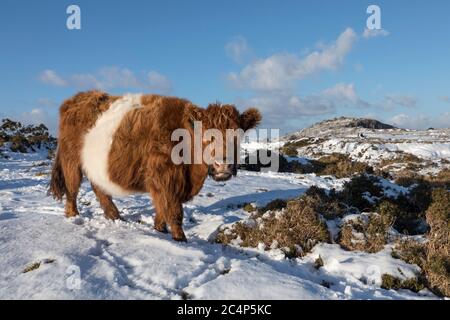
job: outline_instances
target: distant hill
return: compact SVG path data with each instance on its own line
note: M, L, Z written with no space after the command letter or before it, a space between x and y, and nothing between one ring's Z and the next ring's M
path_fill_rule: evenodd
M290 140L305 137L323 137L345 134L352 132L370 130L386 130L399 129L392 125L383 123L375 119L343 117L336 118L322 121L300 131L292 133L285 137L285 140Z

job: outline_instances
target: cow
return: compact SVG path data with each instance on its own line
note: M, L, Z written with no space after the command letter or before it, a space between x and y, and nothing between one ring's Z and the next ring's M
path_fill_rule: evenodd
M173 141L172 134L176 129L183 129L194 135L195 122L200 122L204 129L218 129L226 137L225 131L229 129L246 131L255 127L261 122L261 113L253 107L240 114L234 105L214 103L205 108L200 108L186 99L157 95L131 94L117 96L95 90L79 93L64 101L60 108L58 146L52 170L49 192L55 199L62 201L65 195L65 217L78 216L77 197L83 175L87 177L107 219L121 219L119 211L113 202L112 197L129 195L139 193L150 193L155 209L154 228L160 232L168 232L167 225L175 241L187 241L182 227L183 215L182 204L190 200L199 193L208 175L219 182L227 180L237 173L236 160L232 163L214 158L215 154L212 150L208 156L215 161L206 161L202 156L200 162L186 163L173 163L172 158L172 151L177 142ZM201 139L200 152L211 149L206 148L212 139ZM226 149L229 143L223 142L223 154L228 154ZM192 150L193 154L200 151ZM235 156L239 153L234 149Z

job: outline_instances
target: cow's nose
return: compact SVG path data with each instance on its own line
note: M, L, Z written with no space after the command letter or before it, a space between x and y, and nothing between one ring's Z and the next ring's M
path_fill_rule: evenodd
M229 164L221 163L215 160L214 167L217 172L229 172L233 171L234 165L235 164Z

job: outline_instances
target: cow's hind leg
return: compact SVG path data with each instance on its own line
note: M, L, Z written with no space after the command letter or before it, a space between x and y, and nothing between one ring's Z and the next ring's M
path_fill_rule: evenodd
M62 168L64 173L66 189L66 193L65 216L68 217L74 217L79 215L77 207L77 197L79 189L81 184L82 178L82 173L81 169L78 165L62 161Z
M108 219L112 220L116 220L118 219L123 220L120 215L119 211L115 205L112 200L112 197L106 194L98 187L93 184L91 184L94 192L104 212L104 216Z

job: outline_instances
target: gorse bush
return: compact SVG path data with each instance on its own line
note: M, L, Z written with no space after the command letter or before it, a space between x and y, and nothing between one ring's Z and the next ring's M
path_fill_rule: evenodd
M279 206L283 201L272 202L270 206L273 210L268 209L258 210L257 213L252 215L250 220L236 223L229 228L226 228L220 231L217 237L217 242L225 244L236 243L244 247L257 247L263 244L266 249L273 248L279 248L289 257L295 257L302 256L309 251L319 242L330 242L330 236L325 223L322 220L317 209L317 201L308 195L304 195L299 198L287 202L285 208Z
M324 156L318 159L309 159L306 163L293 159L287 160L286 157L271 150L258 150L251 155L247 155L243 164L240 165L240 169L252 171L260 172L262 168L269 168L271 164L265 164L264 158L269 157L278 161L278 172L283 172L305 174L309 174L313 173L320 176L327 175L331 175L340 178L350 177L356 174L367 173L373 173L373 168L366 164L361 162L355 161L346 155L337 153ZM285 151L288 149L285 149L284 154L289 156L293 155L294 151Z
M435 189L432 193L432 202L426 212L426 220L430 227L427 243L420 243L413 241L402 241L396 245L393 254L394 257L399 258L409 263L415 264L421 267L422 271L422 276L427 287L431 289L435 294L446 296L450 296L450 204L450 191L443 189Z
M341 200L348 205L356 208L360 211L372 211L376 206L377 202L383 195L383 190L379 183L380 181L378 177L363 174L353 178L349 181L344 184L344 189L340 192L339 196Z
M342 225L338 240L339 243L344 249L354 251L352 250L365 251L370 253L374 253L382 250L388 241L388 232L394 220L389 216L382 215L374 213L371 213L366 215L357 217L356 219L349 220Z
M36 126L34 125L23 126L20 122L16 122L9 119L3 119L0 128L0 148L6 146L10 151L15 152L25 153L29 151L35 151L38 149L46 149L51 150L56 148L56 139L50 135L46 126L42 124Z
M426 213L426 218L430 228L427 246L427 261L425 267L426 275L432 289L437 292L443 295L450 296L450 191L443 189L434 189L432 195L432 202Z

